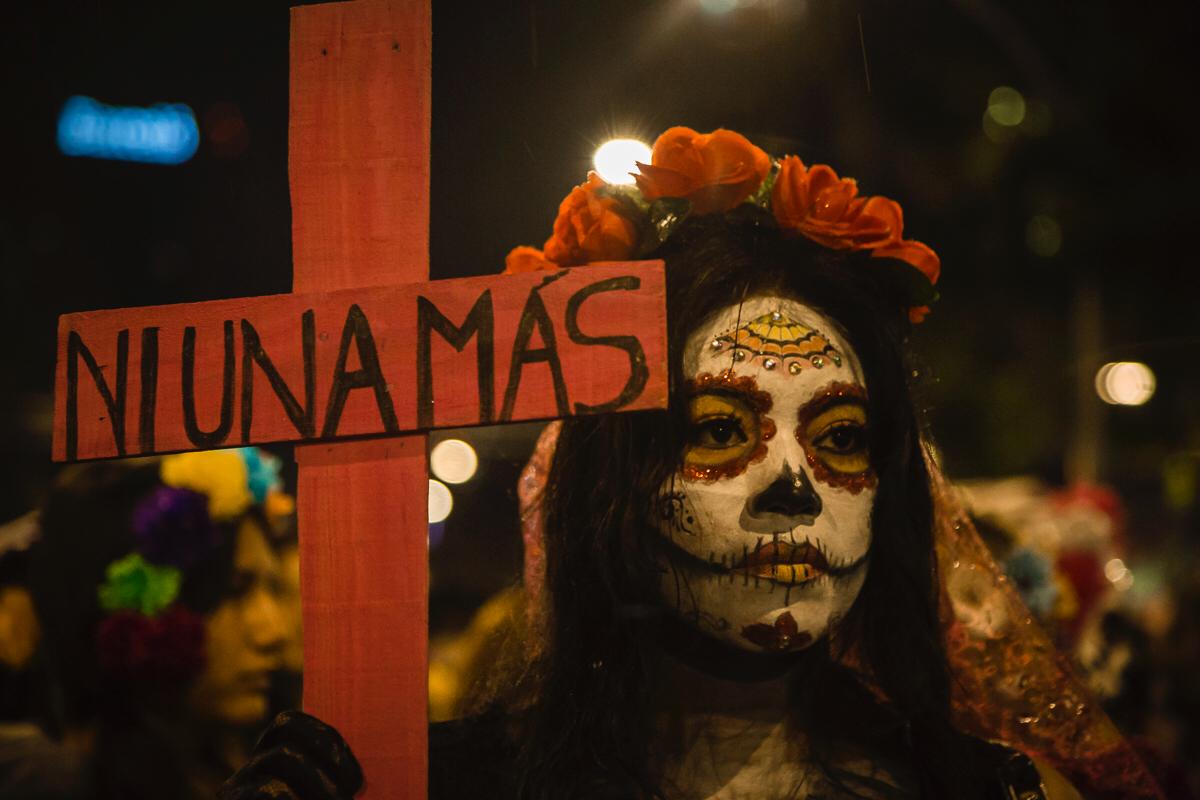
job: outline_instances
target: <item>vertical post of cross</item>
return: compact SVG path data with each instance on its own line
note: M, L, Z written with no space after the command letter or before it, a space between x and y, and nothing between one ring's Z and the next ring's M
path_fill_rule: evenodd
M426 796L427 740L427 480L425 435L414 435L363 442L297 446L298 498L305 642L305 709L340 728L364 767L369 798L414 798ZM429 0L359 0L293 9L291 33L289 155L295 292L318 291L428 280L428 259L431 13Z

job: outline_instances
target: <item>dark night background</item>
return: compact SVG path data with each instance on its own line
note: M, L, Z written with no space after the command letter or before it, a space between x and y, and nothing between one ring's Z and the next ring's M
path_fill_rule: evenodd
M1195 133L1197 4L956 0L946 3L759 0L717 15L695 0L576 2L502 0L488 4L434 3L431 274L437 278L496 273L511 246L545 240L561 197L585 176L594 147L614 134L651 140L670 124L733 128L774 154L794 153L857 178L865 191L902 200L908 236L933 244L943 260L942 301L914 338L924 363L925 399L951 476L1033 474L1060 483L1079 415L1075 384L1107 360L1144 360L1158 375L1158 393L1141 408L1103 407L1099 479L1115 486L1128 503L1134 547L1174 547L1186 562L1197 547L1194 502L1200 432L1193 238L1197 223ZM35 504L49 477L51 395L56 318L61 312L288 292L291 284L287 155L288 7L278 2L133 5L95 1L72 4L28 3L7 6L3 23L5 203L0 214L0 344L4 366L0 432L6 477L0 484L0 521L17 516ZM188 103L200 120L202 141L194 159L175 167L65 157L55 147L55 119L65 99L78 93L116 104ZM482 479L462 487L444 546L488 535L500 562L515 570L519 554L512 486L537 429L526 426L481 435ZM1013 128L983 125L990 91L1014 86L1029 102L1025 122ZM1073 334L1079 297L1100 298L1099 338L1083 353ZM492 590L512 575L445 578ZM1035 216L1057 222L1062 244L1047 243ZM505 501L514 513L495 530Z

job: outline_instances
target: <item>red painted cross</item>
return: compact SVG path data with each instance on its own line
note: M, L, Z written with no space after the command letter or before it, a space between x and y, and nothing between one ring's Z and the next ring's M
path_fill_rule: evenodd
M56 382L54 458L76 460L283 441L296 441L305 643L305 709L340 728L363 763L370 798L420 797L426 793L427 471L425 429L666 406L667 390L663 271L660 263L594 265L564 272L427 282L431 23L429 0L360 0L292 9L289 162L293 220L294 292L287 295L63 315L60 320Z

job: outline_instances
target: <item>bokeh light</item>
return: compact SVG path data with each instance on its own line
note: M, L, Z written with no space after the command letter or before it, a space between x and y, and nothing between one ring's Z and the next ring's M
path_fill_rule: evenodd
M183 104L158 104L151 107L111 106L86 96L73 96L63 105L57 124L57 144L64 155L171 165L187 162L196 152L200 138L196 120L191 108Z
M1095 378L1095 387L1099 398L1108 404L1134 406L1145 404L1153 395L1156 388L1155 375L1147 365L1139 362L1110 362L1099 368Z
M1106 563L1104 567L1104 573L1106 578L1120 591L1126 591L1132 587L1134 582L1133 574L1120 558L1113 558Z
M651 163L651 148L641 141L630 139L614 139L603 144L596 151L594 157L594 167L602 179L610 184L634 184L632 173L637 171L636 162Z
M1023 95L1013 87L1001 86L994 89L989 95L987 107L987 113L990 118L1000 125L1008 127L1019 126L1024 119L1026 112L1026 104Z
M450 514L453 508L453 497L449 488L442 482L431 478L429 482L428 505L428 521L431 525L443 522Z
M461 484L471 479L476 472L478 464L477 454L473 447L466 442L458 439L447 439L436 445L432 450L430 456L430 466L434 475L443 482L450 484Z

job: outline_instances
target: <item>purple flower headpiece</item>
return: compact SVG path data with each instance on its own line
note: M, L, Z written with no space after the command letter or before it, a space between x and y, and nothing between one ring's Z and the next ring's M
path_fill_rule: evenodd
M221 534L209 515L207 498L204 494L191 490L160 485L136 505L133 512L132 527L137 549L148 561L157 564L167 564L186 569L194 565L209 551L221 543Z

